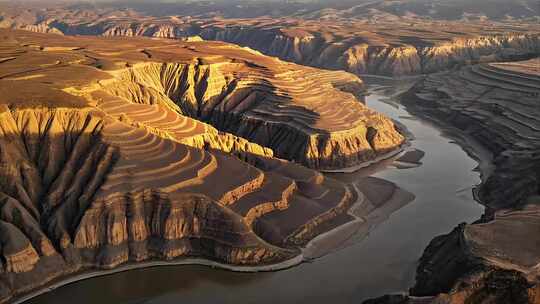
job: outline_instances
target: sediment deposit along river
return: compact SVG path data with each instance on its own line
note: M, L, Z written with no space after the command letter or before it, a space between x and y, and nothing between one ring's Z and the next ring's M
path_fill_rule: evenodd
M471 188L480 182L479 173L472 170L478 165L462 149L433 126L412 116L401 106L384 101L384 91L380 87L372 87L372 94L366 98L368 106L401 122L415 137L410 148L425 151L419 167L398 169L393 166L374 172L373 176L391 181L416 196L414 200L393 213L381 215L380 222L363 240L351 241L344 248L308 263L282 271L263 273L237 273L200 266L168 266L134 270L90 279L74 283L37 297L27 302L34 304L65 304L75 301L79 304L112 303L132 304L137 303L167 304L172 303L255 303L259 304L270 303L360 303L364 299L389 293L406 291L414 282L416 264L424 249L433 237L448 232L461 222L472 222L481 216L484 208L473 200ZM337 176L351 180L366 174L366 170L355 175Z

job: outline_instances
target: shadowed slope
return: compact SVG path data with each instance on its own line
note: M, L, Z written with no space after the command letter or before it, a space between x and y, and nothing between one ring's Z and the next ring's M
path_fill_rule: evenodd
M296 161L313 168L334 169L355 166L396 149L402 144L404 139L396 130L391 121L361 104L349 91L362 94L362 82L353 75L341 72L330 72L289 64L248 50L235 48L227 44L212 42L184 44L172 41L161 41L157 47L151 40L142 39L130 40L118 39L115 47L106 39L97 39L91 49L79 47L90 42L89 38L65 38L50 35L46 42L58 45L24 50L13 59L3 63L5 74L0 76L16 88L32 84L31 89L39 102L46 98L39 93L46 84L39 78L55 77L62 80L61 73L74 74L72 81L53 83L54 93L65 103L98 104L121 99L128 103L159 104L165 108L159 113L151 113L136 120L140 123L172 119L171 111L209 122L220 130L232 133L272 149L276 156ZM40 68L26 70L18 66L25 61L43 62ZM181 136L189 137L189 132L199 133L204 129L195 123L194 129ZM44 43L44 36L33 34L34 43ZM241 140L230 137L226 141L242 145ZM6 58L13 57L10 51L6 51ZM78 96L70 99L67 93ZM6 92L9 97L14 92Z
M472 225L462 224L448 234L435 238L424 252L417 270L416 283L410 293L415 296L439 296L426 300L427 303L537 303L540 299L539 269L540 261L540 175L540 109L538 105L538 95L540 91L539 59L511 63L484 64L466 67L456 71L431 75L411 89L402 99L412 110L421 110L426 116L438 118L445 126L458 129L468 135L466 145L479 157L483 182L476 191L479 200L488 207L483 218ZM413 298L401 299L402 303L425 303ZM377 303L389 303L390 298L380 298Z
M136 36L167 38L185 40L202 39L224 41L250 47L269 55L310 66L347 71L357 74L372 74L396 76L430 73L472 63L525 59L540 54L537 8L523 2L508 4L488 4L474 13L468 13L455 20L448 20L438 15L457 3L448 4L434 3L427 6L419 5L421 13L417 15L408 9L414 10L415 4L401 6L398 1L371 1L345 9L301 10L292 15L277 13L277 16L257 16L257 18L209 17L188 14L184 11L178 11L185 16L172 16L173 8L165 14L155 16L131 10L119 10L112 6L97 8L56 7L46 12L31 9L19 14L7 10L4 26L40 32L53 32L71 35ZM487 21L482 11L504 11L512 5L524 5L520 9L524 15L536 16L529 19L503 18L497 21ZM218 3L200 9L210 12ZM436 16L435 20L425 16Z
M148 104L161 104L172 110L210 123L220 129L237 135L271 148L277 156L296 161L313 168L329 169L353 166L393 150L404 140L395 130L390 121L363 106L351 95L335 89L332 84L352 83L359 86L351 75L337 72L325 72L307 68L297 71L276 71L272 65L255 66L245 62L219 62L204 64L157 64L153 63L137 65L119 74L118 81L103 82L106 91L127 101ZM326 102L329 100L338 101L341 106L336 106L335 102Z
M80 274L144 262L177 261L190 257L200 257L233 269L252 271L289 267L303 260L302 247L315 237L349 220L348 211L360 194L351 186L326 177L316 171L273 156L282 156L318 168L339 168L357 164L398 148L404 140L388 119L368 109L351 94L342 90L361 93L362 83L351 74L305 68L227 44L203 42L190 43L143 39L116 39L67 37L1 30L0 65L0 252L1 257L0 302L27 293L52 281ZM209 121L219 129L201 121Z

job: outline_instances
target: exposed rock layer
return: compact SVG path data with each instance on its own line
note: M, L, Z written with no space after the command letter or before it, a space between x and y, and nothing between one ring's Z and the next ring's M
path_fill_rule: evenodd
M308 68L293 70L284 70L293 66L280 64L275 60L265 61L266 66L250 66L240 61L229 62L216 57L213 63L202 60L192 63L157 63L139 64L118 73L114 80L102 82L103 90L122 99L144 104L160 104L172 110L207 122L221 130L231 133L272 149L276 156L295 161L314 169L329 169L351 167L396 149L403 141L403 137L398 133L390 120L366 108L352 95L336 88L362 93L362 84L359 79L347 73L322 71ZM250 61L254 55L246 52Z
M326 177L317 171L272 156L278 155L318 168L332 168L353 165L398 147L404 140L388 119L368 109L347 90L363 90L361 81L354 75L343 72L326 72L285 63L229 44L213 42L154 41L147 39L80 38L2 30L0 34L0 210L0 303L33 290L53 280L74 274L113 268L128 263L175 260L184 257L200 257L237 266L279 265L299 256L301 247L311 239L340 223L332 221L338 217L348 219L347 211L360 195L352 186ZM208 121L219 129L201 121Z
M322 35L315 30L311 31L300 31L289 28L285 25L277 31L274 24L267 28L259 26L248 28L244 25L238 26L228 23L225 27L217 26L210 26L204 29L200 35L206 39L221 40L251 47L266 54L302 64L330 69L344 70L357 74L372 74L394 76L398 76L430 73L451 68L456 66L480 62L500 61L516 58L523 58L540 53L540 36L536 34L521 34L517 33L498 35L480 35L476 37L443 37L444 42L435 43L419 38L417 42L408 43L405 38L395 44L391 41L384 41L385 37L378 38L366 36L341 38Z
M540 128L538 98L540 91L539 60L534 59L525 62L476 65L453 72L431 75L406 94L402 100L412 109L459 130L485 147L492 153L492 168L481 164L484 182L477 191L480 201L488 207L483 219L471 225L463 224L447 235L439 236L432 241L424 253L417 271L416 284L411 290L412 296L438 296L434 298L382 298L370 303L391 303L392 299L407 303L538 303L540 299L539 269L540 257L540 175ZM481 151L472 147L472 153Z
M180 39L191 39L199 36L208 40L219 40L250 47L266 54L305 65L347 71L357 74L374 74L396 76L429 73L471 63L524 59L540 53L540 32L536 29L536 20L515 22L508 20L504 23L488 23L470 20L465 24L461 21L436 21L413 17L379 18L370 19L332 18L326 20L308 16L280 17L274 18L262 17L251 19L227 19L179 17L152 17L137 13L127 14L123 11L116 12L111 8L104 12L59 8L46 13L39 11L28 11L27 14L34 14L33 18L18 18L8 14L4 26L42 32L54 32L72 35L141 36ZM366 8L359 8L354 8L355 12Z

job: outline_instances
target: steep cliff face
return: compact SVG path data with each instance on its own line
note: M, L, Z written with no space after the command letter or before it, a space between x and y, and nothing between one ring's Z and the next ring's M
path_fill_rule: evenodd
M45 286L52 281L138 263L188 261L193 258L235 269L264 270L288 267L304 260L303 247L317 236L349 220L348 210L361 195L353 186L332 179L302 165L274 157L278 153L307 160L304 145L312 137L314 168L323 162L325 144L317 137L326 135L335 150L344 154L332 160L331 165L349 165L351 160L366 159L386 150L394 150L403 140L388 119L368 109L349 92L363 88L358 78L348 73L324 72L281 62L249 50L218 42L182 42L165 40L71 37L1 30L2 44L0 82L0 265L0 302L5 302ZM269 149L287 145L286 129L302 139L291 155ZM262 145L211 126L202 120L210 121L221 129L232 121L239 123L234 132L267 144ZM348 136L359 142L363 145L355 146L347 141ZM264 130L249 132L241 131L254 126ZM369 148L371 152L360 150L360 146ZM344 151L352 151L351 159Z
M221 130L238 136L272 149L276 156L295 161L314 169L334 169L354 166L394 150L402 144L404 139L396 130L392 122L383 116L367 109L345 90L361 94L362 83L352 75L338 72L323 72L319 70L303 69L301 78L299 72L285 72L270 74L267 69L249 68L239 62L204 63L204 62L183 64L142 64L115 74L115 80L102 82L104 89L113 95L134 103L162 105L173 111L207 122ZM325 103L326 97L334 99L343 106ZM231 147L242 145L241 141L229 138ZM299 79L295 85L287 84L287 79Z
M307 14L277 18L262 17L250 19L197 18L176 16L162 17L131 15L123 11L113 11L103 12L70 10L66 8L49 13L28 11L29 18L8 17L0 26L42 32L57 32L69 35L138 36L187 40L199 39L225 41L249 47L271 56L305 65L335 70L343 70L358 74L372 74L392 76L414 75L450 69L457 66L485 62L525 59L540 53L540 37L534 21L487 23L480 20L458 21L428 20L411 16L405 17L365 19L344 18L314 19ZM366 7L357 7L355 11L370 10Z
M285 28L281 30L242 26L229 25L225 27L211 25L201 29L185 25L142 25L136 30L113 24L97 28L89 33L107 36L143 36L178 39L190 39L195 36L200 36L204 39L224 41L246 46L281 59L311 66L335 70L343 70L358 74L371 74L393 76L399 76L429 73L445 70L458 66L483 62L493 62L526 58L540 53L540 36L535 33L528 34L512 33L453 38L449 41L435 44L426 43L397 45L381 43L372 44L360 41L365 39L350 37L342 41L321 36L317 33L304 32L299 36L298 31ZM41 24L28 26L24 29L42 32L61 32L69 34L80 34L88 31L66 26L57 28Z
M462 225L447 235L441 236L433 240L424 253L417 271L416 283L410 293L415 296L437 296L431 303L456 303L460 302L489 303L536 303L540 300L539 295L538 266L540 262L539 232L540 226L540 182L539 133L540 129L538 99L540 89L539 60L535 59L524 62L476 65L452 72L430 76L404 95L402 100L413 110L420 110L429 117L435 118L444 125L459 129L490 152L491 156L478 154L484 182L477 190L478 198L489 208L481 221L470 225ZM417 303L412 297L402 303ZM471 146L473 154L483 150Z
M2 208L0 226L4 273L2 277L2 299L36 287L55 277L90 268L111 268L123 263L143 261L154 258L168 260L182 256L199 256L239 265L246 264L253 265L271 263L292 257L297 252L270 246L256 236L240 216L202 193L207 193L192 187L203 174L210 176L236 163L246 169L242 162L223 156L216 156L177 144L176 151L184 157L182 170L186 173L173 175L155 163L134 169L133 164L152 157L152 149L134 150L135 143L126 144L127 135L121 136L120 131L135 133L142 131L108 119L102 111L83 109L32 109L11 111L4 107L0 122L2 152L0 162L3 169L0 178ZM206 165L193 162L196 152L208 160ZM152 176L160 170L161 178ZM216 166L212 168L212 159Z
M11 289L30 289L34 286L25 286L27 274L32 271L43 272L45 280L63 270L53 268L66 266L59 253L62 238L68 238L80 209L84 207L103 179L105 173L114 161L114 150L100 143L98 138L103 126L100 117L93 117L88 113L68 110L12 111L3 106L1 116L1 144L2 150L0 162L3 168L1 176L2 218L3 227L2 254L6 263L3 278L3 298L7 297ZM76 177L76 168L83 168ZM82 183L87 184L87 188L80 187ZM71 210L66 215L66 207ZM86 198L78 201L77 197Z
M410 75L440 71L461 65L482 62L492 62L525 57L540 53L540 36L536 34L523 34L489 35L471 38L460 38L430 46L409 44L396 46L392 45L380 46L363 43L357 43L353 40L337 41L333 40L327 41L322 37L309 33L304 36L288 36L284 33L276 30L256 29L230 26L226 28L214 27L207 28L200 34L204 38L210 40L219 40L247 46L272 56L307 65L325 68L344 70L357 74L373 74L395 76Z
M419 51L422 62L422 72L429 73L443 69L445 67L474 63L502 61L529 57L538 55L540 52L540 36L537 34L528 35L522 34L508 34L510 35L492 36L486 36L468 39L458 39L450 43L443 44L439 46L429 47L420 49Z
M538 58L532 60L510 64L483 64L464 68L456 72L430 76L405 95L403 101L413 109L420 109L424 113L444 122L471 136L491 152L492 171L484 172L484 182L478 190L481 202L494 209L513 207L518 205L529 197L537 194L540 181L538 177L538 132L539 128L537 98L540 87L540 78L535 70L538 65ZM512 67L522 68L522 72L511 71Z
M539 249L531 239L540 227L538 204L524 206L519 210L501 210L494 215L494 219L487 223L479 223L471 225L461 225L449 234L438 237L432 241L425 251L420 261L417 273L415 286L410 291L413 296L428 296L439 295L429 303L456 303L470 301L476 303L537 303L539 299L538 272L537 268ZM411 300L410 303L417 303Z
M484 62L494 62L531 57L540 52L540 36L536 33L517 33L481 34L471 37L441 37L442 42L423 42L419 38L417 43L387 43L383 42L370 43L367 37L334 37L330 38L319 33L289 29L285 25L281 28L262 28L255 25L244 25L240 26L232 24L214 26L210 24L202 28L185 24L176 25L172 24L155 25L151 24L141 24L137 29L125 28L126 25L113 23L115 22L94 26L95 30L83 29L65 24L61 26L51 26L43 24L26 26L24 29L41 32L62 32L66 34L81 34L88 33L107 36L142 36L177 39L192 39L191 37L199 36L206 40L218 40L249 47L271 56L305 65L335 70L343 70L357 74L371 74L393 76L400 76L430 73L448 69L458 66Z

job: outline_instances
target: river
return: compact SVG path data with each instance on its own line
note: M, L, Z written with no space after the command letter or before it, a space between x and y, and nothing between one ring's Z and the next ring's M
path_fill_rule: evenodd
M365 99L368 106L402 123L415 137L408 149L426 152L419 166L408 168L392 165L384 167L379 165L354 174L335 176L339 178L353 179L367 174L393 182L403 189L414 194L415 199L400 209L390 214L365 237L319 259L283 271L262 273L238 273L201 266L167 266L133 270L90 279L70 284L27 301L28 304L65 304L75 302L79 304L111 303L128 304L210 303L214 304L229 303L261 303L311 303L360 303L364 299L394 292L404 292L414 284L415 271L418 259L431 239L440 234L448 232L459 223L476 221L483 212L483 207L474 201L471 189L480 182L480 175L474 169L478 164L438 129L429 123L414 117L403 107L387 100L383 86L371 86L371 95Z

